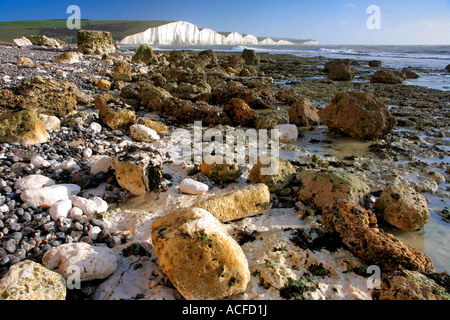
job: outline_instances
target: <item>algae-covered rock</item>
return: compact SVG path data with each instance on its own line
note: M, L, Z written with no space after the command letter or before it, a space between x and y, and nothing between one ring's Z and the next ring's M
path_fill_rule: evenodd
M118 47L117 42L113 40L111 33L106 31L84 30L80 30L77 34L77 39L78 49L83 53L87 54L91 54L95 53L98 54L114 52Z
M28 260L24 260L12 266L7 273L0 281L0 300L65 300L66 296L66 280L59 274L46 268L38 263Z
M381 195L375 203L375 207L387 222L392 225L403 230L411 231L420 229L430 220L430 214L427 205L427 201L424 196L423 196L412 188L403 184L396 180L386 186Z
M139 48L134 56L132 57L131 62L138 64L138 63L142 63L147 65L152 64L158 64L158 60L155 55L152 48L150 47L146 44L142 44Z
M261 163L261 157L259 157L257 162L252 168L250 172L249 180L252 182L264 183L269 187L270 192L277 192L283 189L290 183L293 178L296 171L290 162L279 159L265 157L263 161L265 163ZM274 171L266 172L269 174L264 174L264 168L268 171L272 166Z
M431 277L426 274L417 271L403 270L397 270L382 277L380 283L380 288L373 291L371 296L375 300L450 300L450 292L448 287L443 286L438 283ZM449 276L442 275L449 281ZM441 277L438 274L437 277Z
M49 138L49 135L45 128L36 111L31 109L24 110L0 117L0 141L8 143L18 142L24 144L29 145L46 142Z
M33 45L37 45L42 46L57 48L62 48L66 45L64 41L54 38L50 38L44 35L31 35L26 37L26 38L30 40Z
M301 181L302 185L298 193L298 199L308 205L312 205L321 210L332 204L338 200L344 199L358 203L362 201L365 195L370 192L370 188L358 177L350 173L342 173L335 171L304 170L297 175Z
M242 173L238 166L237 162L227 160L227 158L217 155L207 155L203 160L199 167L200 170L211 179L217 182L232 182L239 178Z
M152 221L152 238L161 268L185 299L207 300L224 298L236 294L244 292L250 279L250 273L247 260L241 248L216 218L212 214L201 208L190 208L173 212L164 217Z

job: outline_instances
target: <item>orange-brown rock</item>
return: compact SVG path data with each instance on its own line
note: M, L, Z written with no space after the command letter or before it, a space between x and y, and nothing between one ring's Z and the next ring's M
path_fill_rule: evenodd
M370 140L379 138L387 134L392 131L396 124L396 120L387 107L378 99L370 93L354 91L343 92L336 95L328 106L318 112L320 117L329 129L354 138L365 140Z
M345 200L339 200L332 205L327 207L323 212L322 221L332 233L336 233L342 240L342 241L355 255L369 264L374 264L380 267L383 273L391 272L400 269L406 269L414 271L429 272L434 272L434 268L432 260L425 254L408 246L390 234L378 228L376 216L373 212L366 210L356 203Z
M247 103L245 103L242 99L236 98L232 98L225 107L224 111L233 122L238 125L243 125L253 120L255 115L255 111L249 107Z

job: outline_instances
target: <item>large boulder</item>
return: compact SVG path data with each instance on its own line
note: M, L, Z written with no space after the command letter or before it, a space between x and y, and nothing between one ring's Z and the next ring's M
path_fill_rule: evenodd
M333 80L342 81L348 81L353 79L356 73L355 69L351 68L350 63L352 62L348 59L335 59L335 60L328 62L324 65L324 71L328 73L328 77Z
M381 69L383 70L379 70L371 77L370 81L373 83L392 84L399 84L403 83L404 79L401 76L394 72L389 70Z
M98 54L114 52L118 47L117 42L113 40L111 33L106 31L86 30L80 30L77 34L77 42L78 48L82 53L89 54Z
M45 128L36 111L32 109L28 109L20 111L11 114L7 114L0 117L0 142L4 142L9 143L18 142L26 145L30 145L47 142L49 138L49 135Z
M345 199L357 203L361 203L365 196L370 192L370 188L359 178L351 173L321 170L304 170L297 174L301 182L301 186L298 193L298 199L306 204L314 206L318 209L323 210L328 206L341 199Z
M153 64L158 64L158 61L151 47L150 47L146 44L142 44L137 51L133 57L132 56L131 62L138 64L141 63L146 65Z
M355 138L366 140L370 140L379 138L391 132L396 124L396 120L387 107L378 99L369 93L354 91L344 92L338 94L333 98L328 106L318 112L325 125L331 130Z
M66 281L61 275L53 271L47 269L38 263L29 260L25 260L13 265L4 276L0 281L0 300L65 300L66 296Z
M423 227L430 219L430 215L425 197L412 188L403 184L396 180L386 186L381 195L375 203L375 209L379 211L385 220L390 224L400 229L409 231L413 230L417 230Z
M55 271L62 275L67 281L74 274L79 275L79 281L88 281L98 279L104 279L116 271L117 267L117 259L113 252L110 248L102 246L94 246L84 242L77 243L67 243L51 249L47 251L42 258L42 264L47 268Z
M432 260L425 254L406 245L392 235L378 228L376 217L374 213L353 202L345 200L339 200L324 210L322 216L322 220L328 230L340 237L342 241L349 249L355 255L367 263L379 266L383 273L392 272L399 269L406 269L414 271L427 272L434 272L434 268Z
M397 270L382 277L380 283L380 288L372 291L372 299L377 300L450 300L450 292L448 287L443 286L438 283L431 277L426 274L417 271L403 270ZM449 278L447 274L447 282Z
M151 148L144 148L128 147L113 159L111 166L115 173L116 180L121 187L129 191L131 194L136 196L159 190L162 180L162 158L159 152Z
M244 292L250 279L250 273L247 260L241 248L216 218L211 213L199 208L190 208L171 213L164 217L152 221L152 239L159 261L159 265L183 297L189 300L206 300L221 299L236 294Z
M288 112L289 119L289 123L295 124L299 126L316 126L319 124L320 118L317 112L318 112L314 105L305 97L299 97L291 106Z
M259 55L254 51L256 50L248 49L244 49L241 56L245 61L245 64L250 65L259 65L260 63L260 59Z
M76 98L78 89L73 83L65 81L58 82L52 79L43 79L39 77L35 77L32 81L24 81L20 86L10 89L0 89L0 107L9 110L34 109L39 113L60 117L64 117L76 111L77 102Z
M219 221L224 222L240 219L262 213L270 207L270 192L268 187L262 183L257 183L244 187L235 189L226 193L214 195L203 200L201 200L193 204L192 207L201 208L206 210L215 216Z

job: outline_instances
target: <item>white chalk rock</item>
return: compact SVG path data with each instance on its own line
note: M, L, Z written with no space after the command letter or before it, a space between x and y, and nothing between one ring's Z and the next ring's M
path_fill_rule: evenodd
M297 125L293 124L282 124L274 126L276 130L277 128L279 133L274 136L279 139L280 142L285 142L283 143L289 142L296 141L298 137L298 130Z
M81 241L80 243L71 243L63 244L55 248L48 250L44 255L42 259L42 264L49 269L57 272L67 279L72 275L76 275L78 273L80 277L79 281L88 281L96 279L104 279L116 271L117 267L117 260L111 249L107 247L90 245Z
M88 158L90 158L91 157L93 152L91 148L87 148L85 149L84 149L83 153L83 157Z
M135 124L135 125L130 126L130 136L134 139L143 142L150 142L155 140L159 140L160 138L157 132L154 130L144 125L139 124Z
M91 239L95 241L97 239L99 232L100 234L101 228L97 226L92 227L88 232L88 235Z
M102 129L102 127L99 123L95 122L93 122L89 125L88 129L94 132L95 133L100 133Z
M209 189L208 185L205 184L201 182L188 178L181 180L179 187L180 192L184 193L197 195L206 193Z
M108 205L106 201L99 197L94 197L90 199L85 198L74 195L70 199L72 202L73 206L80 208L85 214L89 216L94 215L98 213L102 213L107 211L108 209Z
M42 175L36 174L34 175L29 175L21 178L16 181L14 185L14 189L17 190L37 189L40 188L47 186L55 185L55 181L52 179Z
M77 194L81 191L81 187L75 184L61 184L57 185L54 185L37 189L28 189L22 192L20 196L21 200L29 204L32 208L37 208L45 204L51 206L58 201L63 200L67 200L72 196Z
M54 221L57 221L60 217L67 218L68 214L72 207L72 201L69 199L65 200L61 200L56 202L50 207L49 212L50 215Z
M27 38L24 36L20 38L13 39L13 45L16 46L20 47L27 46L31 46L33 45L31 41Z
M42 157L38 155L35 155L30 158L30 163L34 165L35 168L43 168L48 167L51 165L50 162L46 160Z
M69 216L71 219L76 221L82 218L83 214L83 212L80 208L76 207L72 207L69 212Z
M64 160L61 165L61 169L66 170L73 171L77 171L81 170L81 167L77 165L74 159L70 158L71 159Z
M113 160L111 157L105 156L103 156L94 162L90 170L91 175L95 175L101 172L108 172Z

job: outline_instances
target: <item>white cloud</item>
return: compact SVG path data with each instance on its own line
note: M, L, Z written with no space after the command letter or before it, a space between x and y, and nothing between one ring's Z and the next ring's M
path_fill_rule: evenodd
M356 7L356 4L352 3L348 3L344 6L347 7L353 7L351 8Z

